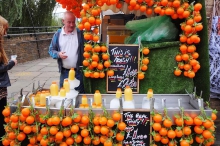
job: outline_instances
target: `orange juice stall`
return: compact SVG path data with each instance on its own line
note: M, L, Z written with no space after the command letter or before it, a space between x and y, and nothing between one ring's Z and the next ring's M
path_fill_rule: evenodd
M74 88L78 86L79 82L75 77L74 69L70 70L69 77L64 81L65 85L60 90L54 81L47 89L39 88L29 95L23 95L8 108L5 109L6 127L6 134L5 138L9 144L13 142L18 145L75 145L134 146L179 145L183 146L196 145L213 145L215 141L215 128L216 112L210 108L208 103L210 91L207 27L204 0L189 1L185 0L127 0L123 1L113 0L89 0L85 1L57 0L64 8L73 12L79 19L77 27L84 32L85 44L83 66L85 94L79 94ZM121 15L104 15L109 8L116 13L120 11ZM14 133L14 137L9 136Z

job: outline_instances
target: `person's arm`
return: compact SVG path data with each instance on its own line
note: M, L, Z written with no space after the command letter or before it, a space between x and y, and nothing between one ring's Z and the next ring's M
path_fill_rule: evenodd
M0 64L0 72L5 72L11 69L15 64L15 62L13 61L8 61L10 62L6 65L2 64Z
M58 37L58 33L55 33L52 39L51 43L49 47L49 51L48 52L50 56L54 59L56 59L61 58L59 56L58 47L59 47L57 43L56 43L58 40L57 41Z

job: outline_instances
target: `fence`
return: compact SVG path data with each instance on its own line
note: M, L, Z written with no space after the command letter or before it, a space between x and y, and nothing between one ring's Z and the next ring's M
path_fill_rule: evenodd
M58 26L44 26L42 27L9 27L8 31L8 35L17 34L27 34L42 33L42 32L45 33L54 32L58 29L62 27Z

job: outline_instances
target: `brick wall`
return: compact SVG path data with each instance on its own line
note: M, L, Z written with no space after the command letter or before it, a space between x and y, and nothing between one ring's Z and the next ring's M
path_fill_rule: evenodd
M36 37L32 35L28 34L29 35L12 35L4 38L4 48L9 58L10 58L11 55L15 54L18 56L17 59L19 63L23 63L29 61L35 60L41 58L49 57L48 50L49 44L50 44L53 33L49 33L51 34L37 34Z
M214 0L205 0L206 7L206 11L207 17L210 17L210 13L211 14L213 10Z

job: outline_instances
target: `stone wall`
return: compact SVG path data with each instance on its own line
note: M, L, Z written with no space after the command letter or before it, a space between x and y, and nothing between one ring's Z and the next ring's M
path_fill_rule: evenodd
M36 37L32 34L11 35L10 35L4 38L4 48L9 58L10 58L11 55L15 54L18 56L17 59L19 63L23 63L29 61L35 60L41 58L49 57L48 50L48 48L54 33L40 33L42 34L37 34Z

